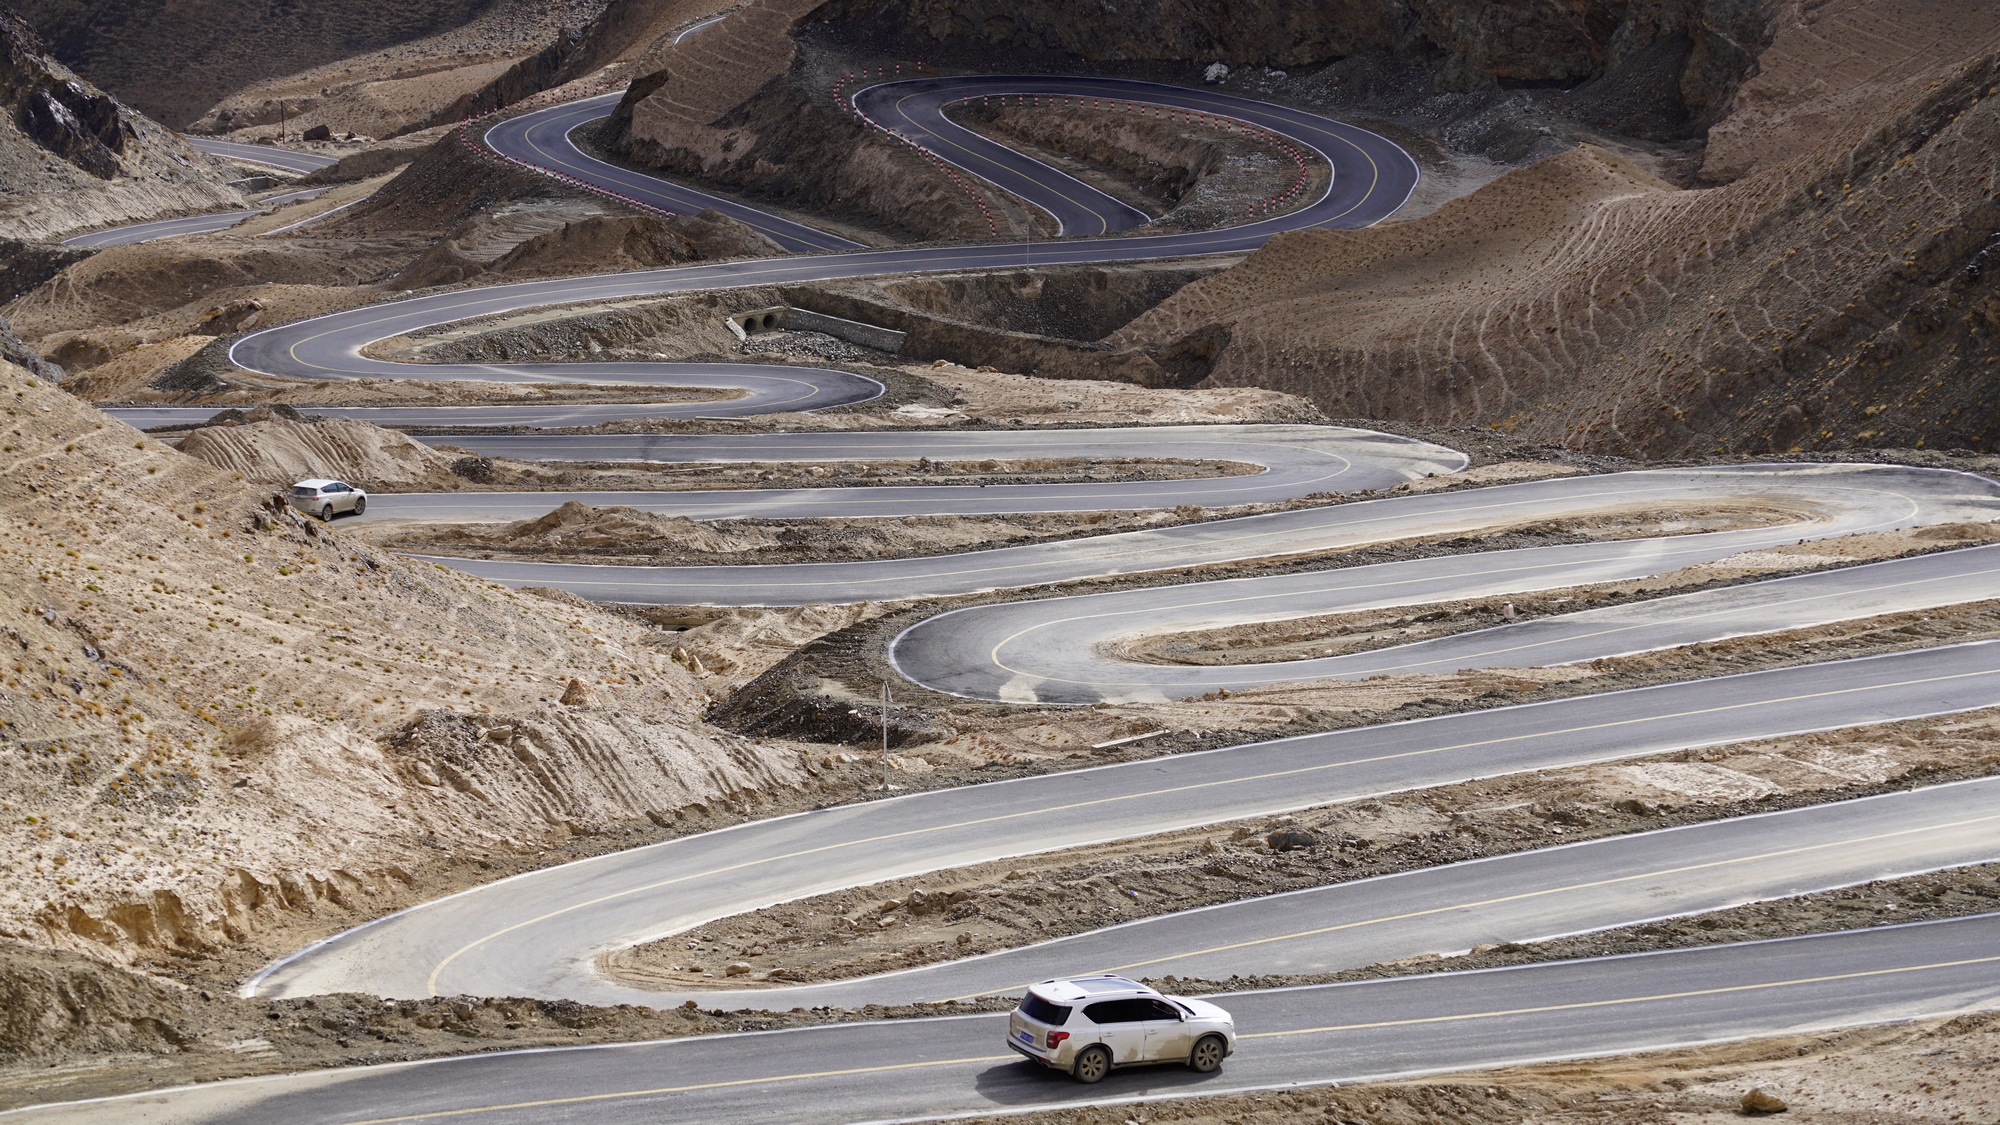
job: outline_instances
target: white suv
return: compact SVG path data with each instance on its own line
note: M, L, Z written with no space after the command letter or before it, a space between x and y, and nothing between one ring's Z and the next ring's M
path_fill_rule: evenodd
M296 482L287 495L287 501L293 508L328 522L339 512L351 512L359 517L366 510L367 496L365 491L341 481L317 478L311 478Z
M1080 1082L1097 1083L1114 1067L1167 1062L1184 1063L1198 1072L1213 1072L1233 1050L1236 1036L1232 1017L1220 1007L1197 999L1170 997L1135 981L1113 975L1049 980L1032 986L1011 1015L1007 1035L1007 1046L1035 1062L1070 1073Z

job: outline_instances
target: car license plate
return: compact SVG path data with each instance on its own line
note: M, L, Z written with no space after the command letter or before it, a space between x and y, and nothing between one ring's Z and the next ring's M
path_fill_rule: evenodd
M1016 1038L1023 1043L1032 1045L1034 1041L1032 1034L1026 1031L1016 1031Z

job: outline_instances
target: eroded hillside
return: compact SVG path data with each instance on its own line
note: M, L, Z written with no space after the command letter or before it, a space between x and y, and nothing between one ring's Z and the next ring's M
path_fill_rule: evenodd
M1206 356L1211 384L1267 386L1307 395L1331 414L1433 424L1480 424L1572 446L1651 457L1890 446L1994 448L2000 426L1990 407L2000 395L2000 295L1995 295L1994 248L2000 220L1993 193L2000 125L2000 57L1989 53L1869 89L1867 116L1817 117L1797 155L1768 162L1722 188L1675 191L1609 155L1583 148L1522 170L1419 220L1357 232L1308 231L1282 236L1241 266L1192 285L1112 338L1115 343ZM1754 136L1789 135L1765 98L1734 129L1739 154ZM1960 48L1992 41L2000 16L1962 14ZM1805 47L1781 35L1779 46L1801 54ZM1795 62L1788 84L1810 81Z
M0 934L126 960L194 953L296 924L316 910L368 909L468 848L485 855L523 854L607 825L670 818L677 808L801 780L801 764L788 750L726 736L699 724L702 689L637 627L576 602L551 602L369 548L270 503L265 493L119 424L13 366L1 367L0 517L11 530L0 558L0 635L8 654L0 670L0 836L6 852Z

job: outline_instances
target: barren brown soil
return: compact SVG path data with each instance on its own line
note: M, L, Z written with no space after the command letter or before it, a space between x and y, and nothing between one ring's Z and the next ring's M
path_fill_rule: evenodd
M1599 149L1579 148L1511 173L1426 217L1358 232L1309 231L1281 236L1238 267L1194 283L1110 339L1113 344L1171 350L1179 340L1219 341L1208 384L1269 386L1307 395L1330 414L1487 426L1582 448L1653 457L1876 446L1992 448L2000 436L1984 404L1999 395L2000 308L1987 258L2000 216L1991 199L2000 56L1951 53L1914 77L1898 62L1938 35L1975 47L2000 33L2000 15L1988 6L1932 5L1910 41L1855 34L1840 41L1854 55L1826 62L1851 74L1895 73L1895 82L1858 80L1845 96L1866 113L1831 111L1824 121L1838 128L1718 189L1678 191ZM1873 9L1857 0L1815 6L1821 22ZM1752 101L1745 136L1781 129Z
M360 537L391 549L417 553L562 562L583 560L622 565L753 565L917 557L1171 525L1222 513L1206 510L1083 514L1037 514L1003 517L920 516L891 519L767 520L752 519L702 520L658 516L628 508L599 508L571 500L543 517L502 525L431 526L386 524L357 529ZM719 654L709 666L727 668L734 662Z
M1303 187L1293 187L1300 173L1276 148L1219 128L1164 122L1151 116L1109 107L1058 103L1052 108L965 106L954 112L954 118L1013 147L1030 153L1155 217L1145 231L1209 229L1244 220L1250 205L1296 189L1301 200L1310 200L1324 189L1328 169L1315 163L1303 176Z
M636 623L581 606L561 607L372 549L265 502L268 494L118 424L9 366L0 375L5 405L0 501L8 525L0 629L14 655L0 671L0 770L8 778L0 933L124 962L198 957L268 938L287 947L290 927L406 894L422 872L462 851L532 859L553 842L737 793L797 786L807 775L794 750L732 738L701 725L704 692Z

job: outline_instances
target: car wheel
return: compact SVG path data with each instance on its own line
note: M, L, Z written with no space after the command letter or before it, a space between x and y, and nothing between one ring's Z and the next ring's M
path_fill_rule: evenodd
M352 511L354 515L359 516L365 512L366 502L366 496L362 497L357 497L354 503Z
M1222 1037L1213 1035L1201 1037L1194 1046L1188 1060L1189 1067L1197 1072L1210 1073L1219 1068L1226 1054L1226 1044Z
M1079 1053L1073 1064L1072 1072L1074 1079L1086 1084L1092 1084L1101 1080L1111 1068L1112 1058L1110 1052L1102 1046L1092 1046Z
M334 510L330 503L323 506L318 514L318 518L323 522L331 522L334 517Z

